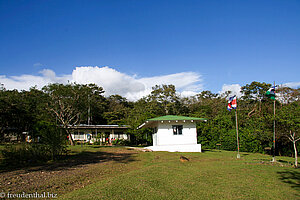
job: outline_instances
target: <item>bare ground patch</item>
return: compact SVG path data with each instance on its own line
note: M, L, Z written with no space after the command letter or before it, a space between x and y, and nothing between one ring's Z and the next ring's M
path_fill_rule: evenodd
M125 173L135 169L137 165L131 163L138 162L137 157L138 153L132 150L128 150L124 148L99 148L99 150L91 151L83 151L77 154L72 155L66 160L56 162L45 165L10 171L4 171L0 173L0 192L4 192L19 193L23 192L27 193L40 192L48 192L55 193L59 195L84 187L100 179L108 178L108 177L116 175L120 173Z

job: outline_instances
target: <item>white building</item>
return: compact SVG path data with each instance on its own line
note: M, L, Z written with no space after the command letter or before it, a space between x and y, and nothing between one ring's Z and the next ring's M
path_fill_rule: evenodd
M155 118L147 120L144 124L140 125L139 128L149 128L149 127L153 128L153 146L147 147L149 149L156 151L184 152L201 152L201 144L197 144L197 137L196 122L203 121L207 120L203 118L187 117L181 116L168 115L164 116Z
M114 140L117 139L130 140L130 137L125 132L129 127L125 125L121 126L117 125L77 125L73 126L69 126L68 128L71 129L71 134L74 141L82 141L94 143L97 140L101 141L101 143L104 142L110 143Z

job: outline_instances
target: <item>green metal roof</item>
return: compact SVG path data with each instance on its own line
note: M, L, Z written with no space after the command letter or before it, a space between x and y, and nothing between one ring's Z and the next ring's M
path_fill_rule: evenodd
M148 121L169 121L184 120L192 120L196 121L203 120L207 120L204 118L189 117L181 116L171 115L167 115L165 116L158 117L150 119L146 120Z

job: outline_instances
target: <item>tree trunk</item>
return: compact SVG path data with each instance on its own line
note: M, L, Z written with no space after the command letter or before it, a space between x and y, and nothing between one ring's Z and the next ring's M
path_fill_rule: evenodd
M70 131L66 128L67 135L69 136L69 139L71 146L74 146L75 144Z
M295 167L297 168L298 167L297 154L296 142L294 140L293 143L295 154Z
M70 132L69 134L69 139L71 146L74 146L75 144L72 138L72 136Z

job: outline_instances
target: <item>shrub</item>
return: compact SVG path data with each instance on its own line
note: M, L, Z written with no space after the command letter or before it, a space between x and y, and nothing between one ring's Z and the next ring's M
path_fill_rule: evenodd
M113 145L117 145L124 146L130 145L130 141L122 139L115 139L117 140L113 140L112 143Z
M20 144L18 145L8 145L3 149L2 154L4 159L4 163L8 165L18 166L21 165L25 165L35 163L45 162L51 158L51 155L49 149L46 145L40 144Z
M66 153L66 134L64 130L52 124L45 122L39 122L36 126L36 135L39 135L40 139L40 143L28 143L13 145L6 145L2 152L5 164L15 166L31 164L36 163L40 163L59 158L62 155Z
M37 132L41 135L41 144L45 145L51 153L51 160L55 159L61 155L66 151L67 137L66 139L67 134L66 134L65 130L53 124L46 122L39 122L36 127Z

